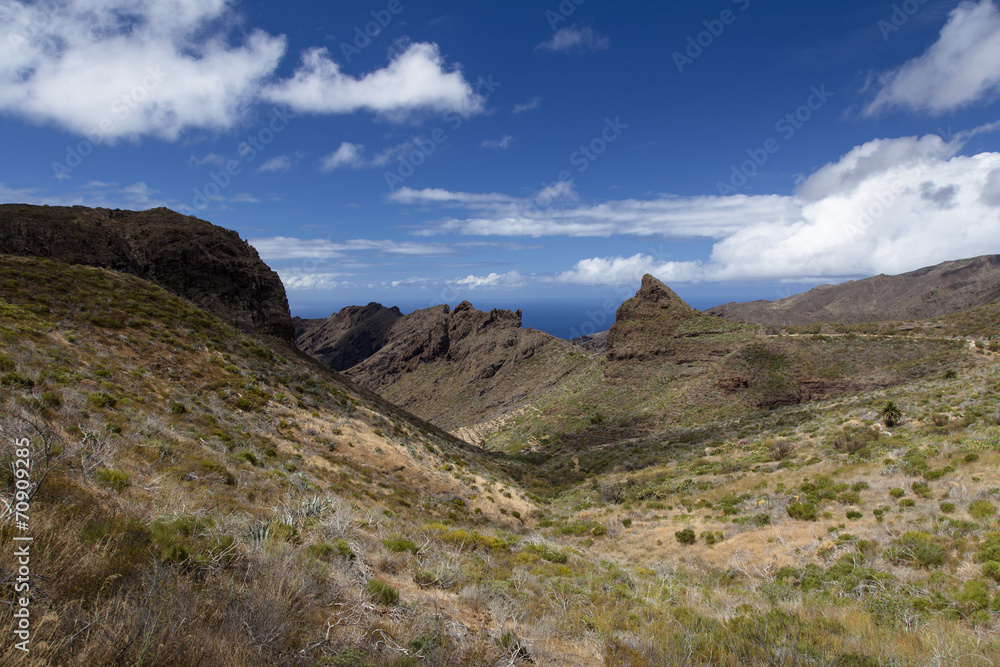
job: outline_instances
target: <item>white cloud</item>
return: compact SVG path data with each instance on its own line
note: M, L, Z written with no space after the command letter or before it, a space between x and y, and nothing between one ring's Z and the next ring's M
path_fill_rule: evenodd
M538 45L536 49L557 52L572 52L581 53L602 51L610 48L610 39L597 33L590 27L579 28L575 27L559 29L551 39Z
M278 271L279 277L287 291L298 291L331 290L347 286L351 283L339 280L342 274L330 272L316 273L296 273L284 271Z
M698 280L703 276L703 267L698 262L662 262L651 256L640 253L630 257L592 258L579 261L573 270L561 273L555 277L555 282L588 285L617 285L638 283L645 274L650 273L665 282L690 282Z
M302 62L292 78L271 86L264 91L265 98L290 106L296 112L344 114L366 109L402 121L414 110L421 109L470 115L481 112L484 106L484 99L476 93L458 69L448 69L437 45L426 43L413 43L399 54L384 68L356 78L344 73L325 48L313 48L303 54Z
M456 280L452 284L471 290L482 288L519 287L525 284L525 278L515 270L504 274L491 273L486 276L480 276L470 275L465 278Z
M419 256L438 256L452 254L453 250L442 244L432 243L400 242L389 240L379 240L359 239L337 242L321 239L303 239L288 237L269 237L252 239L248 241L266 261L299 260L316 260L348 257L350 253L363 252L373 252L390 255Z
M231 16L224 0L163 0L150 2L135 0L68 0L62 3L28 3L16 0L6 5L5 39L0 40L0 109L30 121L53 123L75 133L108 142L147 135L173 141L187 128L223 130L237 122L255 101L263 80L274 72L285 50L285 40L254 29L240 43L230 43L223 25Z
M514 137L510 135L505 135L501 138L496 140L486 140L482 142L482 146L489 149L506 150L511 146L514 140Z
M293 167L293 160L291 156L285 155L278 155L267 160L255 171L260 172L287 172Z
M992 0L981 0L977 2L964 1L953 10L937 41L922 55L906 63L898 69L885 74L880 78L878 95L865 111L869 115L895 107L938 114L955 110L995 95L1000 88L1000 12Z
M150 136L173 142L189 130L226 131L247 120L255 107L266 101L282 103L302 112L346 114L366 109L399 120L416 110L453 111L468 115L482 111L484 102L456 67L447 64L435 44L412 44L382 68L356 78L341 71L324 49L305 50L300 66L289 80L277 80L273 77L286 52L286 38L241 26L244 20L227 0L64 0L58 3L11 0L0 5L5 38L0 39L0 111L32 122L53 124L99 144Z
M342 167L357 168L364 166L363 156L364 146L347 142L344 142L336 151L322 158L321 163L321 170L325 172L329 172Z
M543 97L536 97L526 102L518 104L516 104L513 109L513 114L522 114L536 109L540 107L543 101Z
M805 276L832 279L905 272L949 260L1000 252L1000 153L987 152L969 156L959 155L961 139L948 143L936 136L876 140L857 147L836 161L820 168L791 196L669 197L584 204L567 200L546 208L531 205L533 201L492 194L453 193L441 190L400 190L393 199L401 203L420 203L467 211L466 217L453 216L435 223L426 233L452 233L481 236L533 236L609 237L616 235L673 240L713 239L711 255L700 262L669 261L656 253L587 258L549 279L559 282L587 284L616 284L633 281L647 271L667 281L798 280Z

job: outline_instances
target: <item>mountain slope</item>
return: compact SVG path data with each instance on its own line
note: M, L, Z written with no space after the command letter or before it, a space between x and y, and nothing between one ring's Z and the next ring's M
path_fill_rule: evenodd
M930 319L984 305L1000 299L1000 255L989 255L971 259L952 261L895 276L883 275L833 286L821 286L807 292L774 301L757 301L745 303L731 303L715 307L706 311L733 321L758 323L779 327L798 326L821 322L835 322L843 324L901 320L921 320Z
M31 258L0 256L0 453L0 498L9 503L16 487L10 461L19 437L32 441L32 480L39 485L31 505L34 659L51 664L313 664L361 641L326 625L332 605L350 605L373 622L378 615L363 587L373 580L396 583L414 603L425 598L419 587L393 576L395 553L382 544L403 529L443 543L451 533L419 528L431 520L467 525L464 539L510 548L495 531L527 525L534 509L493 458L380 399L276 339L250 337L159 287L122 273ZM0 529L0 570L16 569L12 526ZM0 650L0 662L13 665L18 652L9 641ZM0 611L0 623L14 624L9 604Z
M324 360L352 355L360 348L350 337L357 330L347 325L365 310L373 316L356 325L363 328L374 320L390 324L388 330L380 329L376 341L384 341L373 354L345 371L348 377L399 405L444 428L454 430L497 418L529 402L531 398L586 365L588 356L577 346L539 331L522 328L521 313L502 310L478 311L467 301L451 310L447 305L424 309L399 318L393 317L396 312L377 305L343 311L319 326L314 326L299 336L298 343L304 351ZM335 338L340 343L327 348L322 343ZM345 332L351 333L326 336L327 331Z
M6 204L0 206L0 254L42 257L69 263L109 268L146 279L210 311L243 331L268 334L290 341L294 338L285 290L277 274L261 261L256 251L235 233L207 222L162 208L139 212L81 207L58 207Z

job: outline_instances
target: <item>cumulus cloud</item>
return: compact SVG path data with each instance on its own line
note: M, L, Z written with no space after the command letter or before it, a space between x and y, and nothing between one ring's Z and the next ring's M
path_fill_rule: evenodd
M702 279L704 270L701 264L696 262L682 262L660 261L652 256L640 253L629 257L592 258L580 260L572 270L558 274L555 278L554 282L587 285L617 285L638 283L646 273L654 275L664 282L692 282Z
M289 106L298 112L344 114L366 109L400 121L415 110L421 109L470 115L481 112L485 103L463 76L460 70L448 68L436 44L413 43L394 58L387 67L357 78L344 73L325 48L313 48L303 54L302 61L292 78L270 86L263 92L266 98Z
M453 233L481 236L548 236L607 237L619 235L672 240L712 239L712 254L701 262L676 262L650 253L584 258L572 268L549 278L558 282L586 284L616 284L633 281L645 272L673 282L741 280L797 280L806 276L832 279L904 272L948 260L1000 252L1000 153L987 152L968 156L960 155L961 140L946 142L938 136L880 139L858 146L836 161L818 169L792 196L664 197L648 200L621 200L594 204L565 201L550 207L537 207L534 200L516 199L497 194L480 195L433 190L402 190L393 197L397 201L466 210L467 216L451 216L433 224L425 233Z
M556 31L551 39L540 44L535 48L539 50L555 52L582 53L602 51L610 48L610 39L597 33L590 27L579 28L575 27L568 27Z
M937 41L924 54L881 76L876 97L866 110L866 114L870 115L893 108L897 108L941 114L973 104L996 94L1000 87L1000 12L992 0L981 0L977 2L964 1L953 10Z
M321 171L328 172L344 167L353 168L359 168L364 166L363 155L364 148L362 145L345 142L335 151L321 159Z
M187 130L225 131L246 120L256 106L269 101L312 113L349 113L366 109L398 120L417 110L456 111L468 115L482 110L483 102L457 68L448 65L435 44L412 44L382 68L356 78L341 71L322 48L305 51L301 65L289 80L275 80L275 73L286 52L286 39L258 29L243 30L242 19L225 0L65 0L59 3L11 0L0 5L5 38L0 41L0 111L34 122L53 124L100 144L151 136L173 142Z
M263 81L273 73L285 51L285 39L256 30L234 43L227 38L224 22L230 14L225 0L179 0L146 2L137 0L68 0L62 3L5 2L5 39L0 42L0 109L33 121L50 122L78 134L110 143L120 139L151 135L171 141L188 128L219 130L233 126L256 100Z

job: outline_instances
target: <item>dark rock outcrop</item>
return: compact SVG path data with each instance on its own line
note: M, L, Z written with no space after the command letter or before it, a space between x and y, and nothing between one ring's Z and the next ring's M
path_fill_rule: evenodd
M445 428L457 428L496 418L525 403L585 363L587 356L577 346L540 331L522 328L522 311L499 310L479 311L466 301L453 308L443 304L397 317L398 311L374 304L346 309L324 322L299 321L298 344L303 351L323 359L346 359L366 352L351 335L366 328L377 337L376 350L366 358L344 371L347 376L361 385ZM323 339L322 331L335 331L336 335ZM329 343L326 347L316 344L325 339Z
M712 308L708 312L733 321L757 323L780 327L836 322L844 324L931 319L991 303L1000 299L1000 255L988 255L971 259L952 261L895 276L882 275L838 285L823 285L812 290L775 301L758 301L743 303L730 303Z
M292 319L296 329L296 341L300 348L334 370L344 371L364 361L380 350L389 341L392 328L403 316L397 307L387 308L377 303L371 303L366 306L353 306L345 308L326 319L314 320Z
M164 208L138 212L84 207L57 207L7 204L0 206L0 254L41 257L68 263L108 268L146 279L218 316L244 331L276 336L290 341L295 339L285 291L278 275L261 260L256 250L234 232Z
M739 327L724 320L704 314L692 308L672 290L654 277L648 274L642 278L642 285L636 296L624 302L617 312L616 321L607 335L607 359L612 362L620 362L661 360L679 364L696 363L725 355L733 349L727 342L718 340L718 336Z

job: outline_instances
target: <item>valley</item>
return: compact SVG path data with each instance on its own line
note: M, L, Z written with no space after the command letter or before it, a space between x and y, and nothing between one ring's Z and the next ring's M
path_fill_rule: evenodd
M298 346L285 336L284 316L250 317L265 302L222 284L216 297L191 287L201 280L168 280L63 251L34 255L30 208L0 222L0 396L4 442L0 497L9 504L17 491L11 443L27 437L32 443L32 658L40 664L613 665L845 665L978 664L1000 659L1000 645L991 631L1000 608L1000 322L995 301L891 319L848 318L786 326L696 311L651 275L620 308L604 345L582 345L522 327L520 312L441 306L408 314L377 303L345 309L326 320L292 320ZM0 530L0 569L15 573L15 527L8 514ZM97 211L59 215L61 235L110 215ZM268 276L264 263L250 255L237 261L247 275ZM127 257L154 257L130 230ZM936 287L935 302L968 288L951 282ZM1 607L0 624L12 624L12 607ZM18 659L11 643L1 659Z

